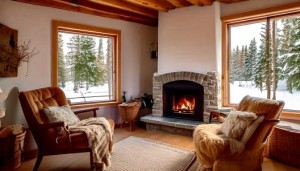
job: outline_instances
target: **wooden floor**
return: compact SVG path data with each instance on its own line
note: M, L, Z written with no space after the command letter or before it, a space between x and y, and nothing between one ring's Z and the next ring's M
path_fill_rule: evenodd
M80 153L76 154L67 154L63 155L47 156L43 158L39 171L86 171L90 170L89 159L89 153ZM152 139L155 140L184 148L191 150L194 150L194 146L192 141L192 137L177 135L170 134L162 132L152 132L139 128L134 132L130 132L125 128L116 128L114 134L114 141L117 142L130 136L134 136ZM300 170L280 163L269 159L264 159L263 166L263 171L300 171ZM35 163L35 159L23 162L22 165L15 171L31 171ZM197 166L197 162L195 162L188 171L196 170Z

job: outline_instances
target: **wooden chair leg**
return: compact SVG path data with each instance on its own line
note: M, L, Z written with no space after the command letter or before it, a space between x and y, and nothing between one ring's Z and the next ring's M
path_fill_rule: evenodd
M124 123L126 122L122 120L121 123L120 128L122 128Z
M36 162L34 166L33 171L38 171L38 169L43 158L43 156L42 152L39 151L38 154L38 158L37 156Z
M91 170L95 169L94 168L93 163L93 154L91 149L90 151L90 162Z
M135 130L135 126L134 121L131 121L130 124L130 132L134 131Z

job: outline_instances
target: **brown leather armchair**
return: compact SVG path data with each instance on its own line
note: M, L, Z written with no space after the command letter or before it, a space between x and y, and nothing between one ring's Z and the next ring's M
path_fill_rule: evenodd
M225 136L220 133L221 124L208 124L204 127L212 128L210 129L208 134L213 134L205 137L212 137L218 140L225 147L218 154L215 160L211 161L210 164L205 165L201 160L203 153L203 149L199 149L200 143L198 136L204 132L201 132L200 125L195 129L194 134L194 143L196 147L196 151L198 160L201 166L202 162L202 168L209 168L215 171L223 171L227 170L234 171L251 171L262 170L262 163L263 159L262 155L266 140L272 131L274 126L279 122L279 117L284 105L284 101L278 101L248 96L245 96L239 104L236 109L240 111L252 112L257 114L264 115L264 119L257 127L252 135L246 143L242 152L232 153L230 150L230 146L227 137L223 137ZM209 146L205 146L208 148L207 151L214 150Z
M49 122L44 113L43 109L50 106L61 106L68 105L67 99L64 93L60 88L56 87L46 87L48 88L35 89L35 90L20 92L19 97L20 102L27 122L35 140L39 150L37 159L33 170L37 171L42 160L43 156L49 155L53 155L71 153L90 152L90 163L92 168L92 156L91 149L89 148L87 136L83 133L73 133L69 132L65 126L64 122ZM57 129L61 127L64 131L63 135L59 135ZM114 120L108 120L110 125L113 130L114 127ZM90 110L84 109L83 112L86 112ZM80 113L78 110L74 114Z

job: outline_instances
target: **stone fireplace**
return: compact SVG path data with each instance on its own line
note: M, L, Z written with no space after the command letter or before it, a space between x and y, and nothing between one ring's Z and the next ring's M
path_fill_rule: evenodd
M182 71L183 72L174 72L163 74L155 73L153 77L153 97L154 103L152 109L152 114L147 116L141 117L141 121L146 122L147 130L159 130L166 131L171 133L187 135L192 135L194 128L201 123L208 123L210 111L219 109L220 105L219 86L218 76L217 72L209 72L206 74Z
M182 71L184 72L174 72L163 74L159 74L155 73L153 79L153 95L154 103L152 111L152 115L162 117L164 116L164 109L165 107L163 103L166 94L163 93L164 85L168 85L170 83L180 81L193 82L191 83L197 84L203 88L203 94L197 92L196 98L203 98L203 106L196 106L202 109L196 109L199 110L203 110L203 111L196 120L198 120L206 122L206 119L209 115L210 110L218 109L220 106L219 89L218 76L217 72L208 72L207 74L188 72ZM180 87L185 83L181 82L178 87ZM186 87L188 91L192 87ZM201 95L203 97L197 97Z

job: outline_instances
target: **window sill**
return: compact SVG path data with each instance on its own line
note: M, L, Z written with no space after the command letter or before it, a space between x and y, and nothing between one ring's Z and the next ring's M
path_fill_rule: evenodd
M283 111L280 117L280 119L289 121L293 121L300 122L300 113L298 112L293 112Z
M283 110L281 114L280 119L293 122L296 121L294 122L299 122L300 124L300 110L299 112L295 112L287 111ZM232 104L224 107L231 107L236 108L237 106L236 104Z
M78 104L72 104L70 105L71 109L86 108L96 107L105 106L117 106L117 105L122 103L120 102L107 102L103 103L103 102L101 103L94 103Z

